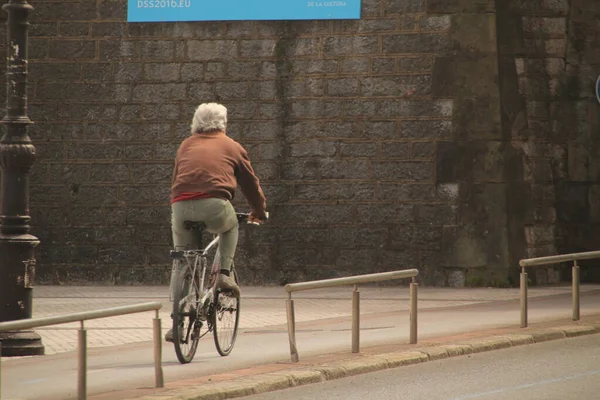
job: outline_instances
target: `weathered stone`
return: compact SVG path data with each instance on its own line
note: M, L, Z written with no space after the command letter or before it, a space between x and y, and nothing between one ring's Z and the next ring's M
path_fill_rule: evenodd
M368 73L369 71L370 59L365 57L359 58L346 58L342 61L341 68L341 73Z
M360 80L353 78L345 78L341 79L327 79L327 94L330 96L354 96L359 95L360 89Z
M136 101L152 103L159 103L168 100L183 100L186 96L186 88L184 84L176 83L171 83L167 84L142 84L136 85L133 89L133 100Z
M143 75L145 79L149 80L166 82L177 81L180 79L180 68L179 64L175 63L145 63L143 71Z
M426 284L504 286L515 282L507 265L515 265L519 258L593 247L600 231L590 226L598 219L600 163L594 156L596 132L600 129L600 111L592 92L600 60L596 24L600 10L589 0L571 4L565 0L521 0L507 3L484 0L451 0L363 1L361 20L183 22L126 24L126 1L100 0L95 4L39 3L32 15L29 46L29 115L36 124L27 128L39 156L31 174L31 210L40 239L45 282L165 283L168 279L169 217L169 189L174 157L181 141L190 135L189 122L199 102L222 101L229 109L228 135L247 148L273 214L272 224L256 230L241 230L239 262L245 272L244 281L259 284L340 276L408 267L419 269ZM535 283L556 282L560 277L555 269L540 269ZM123 242L134 242L138 258L118 257ZM282 269L275 264L290 251L293 262ZM248 207L238 189L234 203L240 209ZM8 89L0 82L0 108ZM6 44L0 42L0 58L7 56ZM55 250L43 243L57 241Z
M383 38L383 51L385 54L400 53L422 53L443 54L450 50L451 46L451 42L448 36L443 34L423 34L419 35L407 34L403 34L399 35L385 35Z
M370 177L369 164L365 161L351 161L325 160L320 165L320 176L324 179L364 179Z
M402 76L400 77L381 77L365 78L361 80L362 94L364 96L392 96L397 97L417 95L420 96L426 95L430 93L431 85L431 76Z
M121 19L126 12L127 5L122 2L118 0L99 0L98 5L98 16L102 19ZM94 17L90 18L94 20ZM75 7L70 6L74 9Z
M342 248L338 257L335 262L335 266L342 268L347 268L351 269L364 268L365 266L372 265L377 258L377 251L370 249L344 249Z
M127 30L127 35L131 37L159 37L163 36L164 30L164 24L148 23L137 23L135 24L127 24L126 28Z
M126 31L126 27L124 23L110 22L100 22L98 23L92 23L91 28L91 36L96 37L123 37Z
M90 32L91 24L89 23L81 23L73 22L71 23L66 23L60 24L58 29L61 36L74 36L72 37L81 36L88 36Z
M293 63L290 67L292 69L291 72L296 75L309 74L336 74L339 70L339 63L337 60L325 59L315 59L313 60L298 60Z
M396 58L377 58L372 61L372 66L373 72L378 73L390 73L396 71Z
M371 157L376 155L378 147L376 142L342 142L340 146L340 151L342 156L361 157Z
M318 161L311 160L309 161L293 162L289 162L282 165L282 179L288 180L305 179L316 179L319 163Z
M441 16L430 16L420 19L420 28L422 31L435 32L446 31L450 29L453 16L452 18L450 15L445 15ZM456 18L457 16L453 17Z
M124 40L117 41L113 40L100 40L99 43L100 48L99 50L100 60L106 61L119 60L129 60L137 55L136 42L132 41Z
M483 13L495 11L495 0L477 0L473 1L469 0L430 0L427 4L427 12L434 13Z
M371 227L354 227L350 228L337 228L332 231L332 242L337 245L344 247L350 247L361 246L371 248L376 248L384 245L387 241L389 234L387 228Z
M436 225L454 225L457 221L458 211L456 207L451 205L434 205L420 204L415 206L415 218L417 223Z
M386 162L379 162L373 163L373 175L377 180L400 181L407 181L430 180L433 175L432 163L426 162L419 162L390 161Z
M413 207L409 205L402 205L398 206L392 205L382 205L376 208L360 207L359 206L356 218L358 222L368 224L395 224L399 223L403 224L415 221L414 220L413 213Z
M377 190L377 185L373 183L335 183L331 185L332 194L332 198L336 199L351 200L368 200L373 199L377 196L376 188Z
M328 185L322 184L295 184L294 187L294 198L302 200L327 200L331 197Z
M236 42L232 40L190 40L187 44L187 57L191 60L203 61L204 60L210 60L215 58L228 57L233 57L237 54Z
M40 3L35 5L35 16L42 16L46 20L80 21L97 19L96 4L92 3L87 3L81 4L76 7L67 2L57 2L53 3Z
M341 105L339 102L331 101L305 100L298 100L292 104L291 111L291 115L298 118L314 117L331 118L337 117L341 115Z
M87 64L87 63L82 65L82 72L84 80L93 81L105 81L111 79L113 76L113 72L112 65L108 63L99 63ZM50 73L53 74L54 72Z
M406 117L427 116L446 117L452 115L453 105L453 101L449 100L440 100L427 102L412 100L390 100L381 103L378 112L379 115L383 117Z
M336 154L336 143L332 141L311 140L311 141L295 143L290 144L290 156L293 157L321 156L328 157L332 156Z
M497 61L495 56L480 56L476 61L467 58L463 59L455 57L437 58L434 65L433 78L433 94L440 97L452 96L462 96L470 98L479 96L484 97L490 97L495 91L498 72L497 67Z
M378 106L378 102L374 101L368 101L364 100L360 101L354 100L350 100L343 103L343 115L349 117L374 117Z
M421 13L426 11L426 0L408 0L403 2L390 1L386 2L385 13Z
M398 158L407 159L410 157L410 144L406 142L381 142L381 156L386 157Z

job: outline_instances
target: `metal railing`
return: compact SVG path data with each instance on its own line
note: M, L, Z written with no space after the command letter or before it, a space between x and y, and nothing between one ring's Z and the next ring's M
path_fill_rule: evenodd
M520 283L521 325L522 329L528 326L528 300L527 296L528 286L528 275L526 271L526 267L532 267L546 265L557 264L565 262L573 261L572 272L572 303L573 307L572 318L575 322L580 319L580 270L577 261L582 260L600 258L600 251L593 251L591 252L574 253L561 255L524 259L520 260L519 265L521 266Z
M78 333L78 400L83 400L87 399L87 332L84 326L84 321L94 319L151 311L156 310L156 316L153 320L153 331L155 374L155 385L158 389L164 387L164 382L161 358L162 358L161 337L161 323L158 310L162 308L162 304L157 302L148 302L139 304L75 313L42 318L20 320L0 323L0 333L5 332L16 331L66 323L79 322L81 323ZM1 341L0 343L0 360L1 358Z
M418 274L418 270L414 269L405 270L371 274L306 282L288 284L284 287L289 296L286 302L288 333L290 345L290 353L292 362L299 362L299 357L296 344L295 329L295 319L294 304L292 298L292 292L338 286L354 285L352 301L352 353L359 353L360 313L360 294L358 288L359 284L385 281L398 279L413 278L410 287L410 344L417 344L417 297L418 285L414 279Z

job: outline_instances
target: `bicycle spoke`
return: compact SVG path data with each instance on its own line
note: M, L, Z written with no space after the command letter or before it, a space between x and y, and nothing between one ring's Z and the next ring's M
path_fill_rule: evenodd
M234 345L237 335L239 321L240 303L240 298L224 292L217 290L215 294L215 300L213 309L212 320L213 334L216 347L220 355L227 356L231 351ZM237 275L235 277L237 282Z
M193 358L196 351L199 338L199 331L201 326L201 322L197 317L198 288L196 283L192 281L190 274L185 274L178 282L174 295L173 318L173 332L175 352L178 358L181 363L189 363Z

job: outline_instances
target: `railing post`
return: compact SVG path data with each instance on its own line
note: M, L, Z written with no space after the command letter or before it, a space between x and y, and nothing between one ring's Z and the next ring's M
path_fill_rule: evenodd
M580 319L580 269L575 259L572 269L572 278L573 314L572 320L577 321Z
M417 304L418 292L418 284L413 276L410 286L410 344L417 344L418 328Z
M354 289L352 299L352 353L358 353L360 349L360 294L358 287L358 285L354 285Z
M154 350L155 374L155 385L158 389L164 387L164 380L162 366L162 351L161 328L161 322L158 309L156 312L156 316L153 320L153 328Z
M82 319L80 328L78 331L78 400L87 400L87 344L86 331L84 327L84 322Z
M522 267L520 278L520 292L521 314L521 328L527 327L528 323L528 306L527 302L528 302L527 296L528 286L528 275L525 271L525 267Z
M293 301L291 297L291 293L288 293L289 297L286 303L287 316L288 334L290 345L290 353L292 362L299 362L299 357L296 345L295 330L295 322L294 305Z

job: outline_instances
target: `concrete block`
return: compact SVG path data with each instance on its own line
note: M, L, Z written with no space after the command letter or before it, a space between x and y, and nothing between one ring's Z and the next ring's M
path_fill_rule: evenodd
M598 332L598 329L593 326L577 325L575 326L568 326L558 327L554 329L564 332L567 337L573 337L585 335L594 334Z
M563 331L553 330L544 330L546 331L542 331L532 332L532 334L531 334L533 338L535 343L536 343L553 340L562 339L566 337L566 335Z
M386 360L390 368L393 368L401 366L415 364L423 362L428 361L429 358L427 354L420 352L401 352L397 353L389 353L380 355L380 357Z
M510 334L512 335L503 336L507 339L511 341L512 346L516 346L520 345L531 344L535 343L534 339L532 335L524 334Z
M314 383L322 382L324 378L321 372L317 370L292 370L287 372L291 380L293 386L297 386Z
M495 338L477 341L472 342L471 346L473 350L473 353L477 353L505 348L511 347L512 345L511 341L507 338L497 337L499 338Z
M366 357L358 360L347 361L343 363L343 368L346 370L347 376L355 375L377 371L380 371L388 368L388 364L387 360L381 357Z
M431 348L427 348L419 349L419 351L424 353L428 355L430 361L441 359L444 359L449 357L448 351L449 350L443 347L429 347Z
M441 347L445 349L446 349L447 353L448 353L449 357L451 357L469 354L473 353L473 350L471 346L467 344L459 344L455 345L445 345Z
M336 364L326 365L314 367L319 373L323 376L324 380L332 380L341 378L345 377L347 373L342 364Z
M294 385L292 380L288 373L283 371L249 377L244 379L244 382L240 382L242 385L236 389L243 393L246 389L244 387L253 386L253 393L263 393L288 388ZM226 386L225 390L229 392L229 382L226 382ZM234 385L231 390L236 390Z
M255 389L256 382L252 380L238 380L236 381L231 381L216 383L204 393L197 393L197 390L203 388L203 386L193 388L188 393L178 398L189 400L207 400L229 398L248 396L257 393Z

